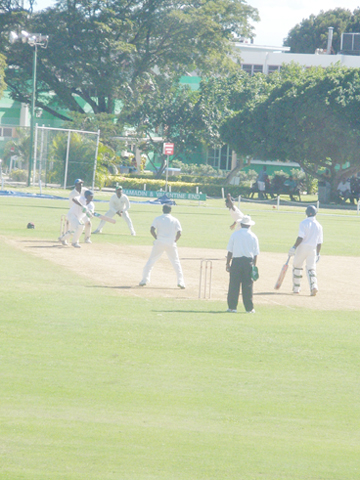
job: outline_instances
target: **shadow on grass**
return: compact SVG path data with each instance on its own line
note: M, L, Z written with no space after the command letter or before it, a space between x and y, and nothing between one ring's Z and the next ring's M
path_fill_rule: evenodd
M295 295L291 292L257 292L252 294L255 296L293 296Z

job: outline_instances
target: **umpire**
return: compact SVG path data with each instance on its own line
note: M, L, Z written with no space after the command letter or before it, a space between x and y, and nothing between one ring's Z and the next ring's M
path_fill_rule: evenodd
M244 216L241 221L241 229L236 231L231 235L228 246L226 270L230 273L230 278L227 301L228 303L228 312L236 313L239 298L240 286L242 283L242 297L244 306L247 313L255 313L253 302L253 291L252 266L256 264L257 256L260 254L258 238L249 228L256 223L248 216Z

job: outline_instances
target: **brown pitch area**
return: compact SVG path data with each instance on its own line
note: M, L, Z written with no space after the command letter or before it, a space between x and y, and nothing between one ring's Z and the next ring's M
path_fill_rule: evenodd
M200 264L201 259L212 259L212 276L211 299L224 301L224 312L227 308L226 301L229 275L225 270L226 250L188 248L179 246L179 253L187 289L181 290L177 286L175 273L165 253L154 266L150 284L144 287L138 285L142 275L142 270L150 254L151 246L125 246L110 244L97 244L95 239L91 245L82 243L82 248L65 247L55 241L9 239L2 237L5 241L13 246L26 252L59 265L78 275L86 277L97 287L110 288L120 295L128 295L143 298L163 297L170 298L198 299L199 292ZM357 291L360 280L360 257L343 257L322 255L317 269L318 273L319 292L316 297L310 297L307 279L304 274L302 281L302 292L298 295L291 294L292 267L291 260L288 271L280 290L274 290L274 286L287 257L286 253L282 254L262 252L258 260L260 279L254 284L254 305L274 305L285 306L290 309L298 307L323 310L360 310L360 296ZM239 301L239 312L244 309ZM208 280L210 274L208 269Z

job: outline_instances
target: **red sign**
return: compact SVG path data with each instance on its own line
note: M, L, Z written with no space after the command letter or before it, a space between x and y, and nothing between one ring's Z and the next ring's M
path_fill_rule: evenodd
M163 146L163 153L166 155L173 155L174 153L174 144L172 143L164 143Z

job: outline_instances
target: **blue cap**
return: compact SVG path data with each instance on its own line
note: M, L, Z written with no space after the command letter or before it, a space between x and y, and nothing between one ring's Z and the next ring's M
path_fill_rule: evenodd
M74 183L74 185L77 185L79 183L83 183L85 182L81 179L76 179Z

